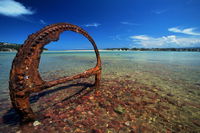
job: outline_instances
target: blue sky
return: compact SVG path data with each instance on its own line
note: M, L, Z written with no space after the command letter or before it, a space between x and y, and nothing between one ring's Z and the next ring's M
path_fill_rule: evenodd
M64 22L75 24L86 30L94 39L100 49L116 47L126 47L130 48L135 47L145 47L149 48L154 47L200 47L200 0L55 0L0 0L0 41L3 42L18 43L22 44L26 39L28 35L37 31L47 25L55 23ZM64 32L61 36L59 42L54 42L47 46L48 49L53 50L76 49L88 49L92 48L89 42L81 35L71 32Z

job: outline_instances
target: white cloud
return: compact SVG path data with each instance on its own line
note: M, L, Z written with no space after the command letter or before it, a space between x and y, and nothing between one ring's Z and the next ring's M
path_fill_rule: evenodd
M43 20L41 19L40 19L40 23L44 25L47 23Z
M130 38L134 39L143 40L149 40L151 38L145 35L138 35L136 36L131 36Z
M18 2L14 0L0 0L0 14L3 15L13 17L17 17L23 15L30 15L34 14L34 12L27 8L19 2Z
M86 24L83 26L88 27L97 27L101 25L102 24L96 23L89 23L91 24Z
M138 25L138 24L125 21L123 21L119 23L122 23L120 24L129 25Z
M138 35L136 36L130 36L130 37L134 43L134 44L132 45L137 44L143 47L149 48L153 48L168 47L193 47L200 46L200 38L190 37L178 37L174 35L172 35L160 37L157 38L145 35Z
M113 39L111 40L122 40L122 39L121 35L115 35L113 36L108 36Z
M200 33L199 32L195 32L195 29L197 28L188 28L182 29L175 27L171 27L173 28L169 28L168 31L177 33L181 33L191 35L200 35Z
M153 11L153 13L158 14L158 15L166 12L168 10L164 9L162 10L157 10Z

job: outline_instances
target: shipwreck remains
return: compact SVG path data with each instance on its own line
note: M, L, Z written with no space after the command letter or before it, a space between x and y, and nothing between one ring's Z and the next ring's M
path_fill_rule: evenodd
M66 23L59 23L55 24L49 25L37 32L28 36L28 38L20 48L13 61L12 66L10 73L9 90L10 88L10 96L13 107L20 116L22 122L26 122L34 120L36 117L30 106L29 98L30 94L41 91L50 87L70 81L75 79L82 78L86 78L93 75L95 76L95 82L94 84L97 89L100 85L101 71L101 61L99 52L97 47L93 39L88 33L78 26ZM43 50L43 47L52 41L56 41L59 40L59 34L65 31L71 31L79 33L86 37L90 41L93 46L95 53L96 53L97 63L95 67L87 70L82 73L75 75L67 77L62 77L58 79L51 81L45 81L42 79L38 70L41 54Z

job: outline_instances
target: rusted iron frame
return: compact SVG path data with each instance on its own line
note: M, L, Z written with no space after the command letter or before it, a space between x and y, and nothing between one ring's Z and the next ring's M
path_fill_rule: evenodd
M28 122L34 120L36 117L32 110L30 105L29 98L30 94L41 91L46 89L72 80L82 78L86 78L95 75L95 87L98 88L100 84L101 74L101 61L99 52L97 47L93 39L88 33L78 26L66 23L60 23L56 24L53 24L45 27L39 31L34 34L29 35L28 39L24 43L20 48L13 61L12 66L10 73L9 90L10 88L10 96L13 107L21 117L22 122ZM52 41L58 41L60 33L68 30L79 33L86 37L90 41L93 46L96 56L97 62L95 67L87 70L82 73L68 77L64 77L51 81L45 81L41 78L38 70L40 59L41 54L43 50L43 47Z

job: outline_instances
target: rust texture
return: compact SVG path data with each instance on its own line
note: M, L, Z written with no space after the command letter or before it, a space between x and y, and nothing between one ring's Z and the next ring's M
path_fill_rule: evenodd
M30 94L41 91L50 87L70 81L75 79L82 78L86 78L93 75L95 76L95 82L94 84L97 89L100 85L101 71L101 62L99 52L97 47L93 39L88 33L78 26L66 23L59 23L57 24L53 24L45 27L39 31L34 34L29 35L28 38L20 48L13 61L12 66L10 73L9 90L10 88L10 96L13 107L20 116L22 122L26 122L34 120L36 117L30 106L29 98ZM58 41L60 33L66 31L71 31L79 33L86 37L90 41L93 46L95 53L96 53L97 63L95 67L87 70L82 73L75 75L67 77L62 77L52 81L43 81L38 70L41 54L43 50L43 47L52 41Z

